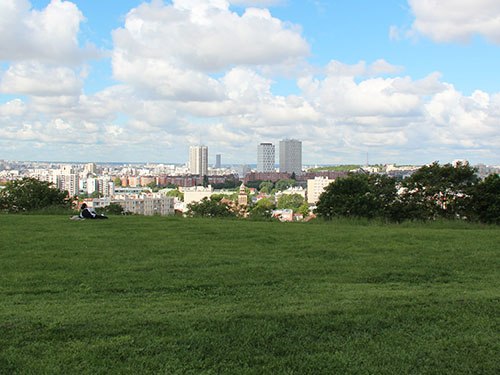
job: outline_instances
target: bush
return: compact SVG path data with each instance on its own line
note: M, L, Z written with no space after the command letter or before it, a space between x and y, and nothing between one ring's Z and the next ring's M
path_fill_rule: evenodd
M235 217L236 215L232 208L229 204L223 202L219 199L214 199L204 198L199 202L195 202L188 204L188 210L187 214L190 216L203 217Z
M497 173L489 176L483 181L479 183L472 189L469 191L472 197L470 201L470 209L472 217L476 220L486 223L491 223L500 224L500 177Z
M39 180L32 178L23 178L25 179L9 182L7 183L5 188L0 193L0 209L13 213L38 211L49 208L59 208L70 209L70 200L66 191L62 191L54 187L48 182Z
M270 199L266 198L262 198L255 204L249 206L249 213L248 217L252 220L271 220L272 216L272 211L275 207L274 203Z
M301 195L297 194L284 194L279 198L277 206L278 209L291 209L296 212L298 211L300 207L304 204L305 200L304 199Z
M95 211L99 214L110 215L120 215L124 214L124 210L122 206L120 204L116 203L112 203Z
M321 195L319 199L315 213L319 216L329 219L336 217L347 217L364 218L387 217L391 217L396 194L396 190L395 179L384 175L370 175L354 174L347 178L341 179L329 185Z

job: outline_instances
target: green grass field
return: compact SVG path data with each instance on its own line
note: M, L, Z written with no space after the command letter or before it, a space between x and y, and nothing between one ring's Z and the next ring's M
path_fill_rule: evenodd
M209 220L151 217L114 217L106 221L70 221L67 216L0 215L0 374L358 374L500 374L500 228L452 223L410 225L385 225L372 223L324 222L290 224L231 220Z

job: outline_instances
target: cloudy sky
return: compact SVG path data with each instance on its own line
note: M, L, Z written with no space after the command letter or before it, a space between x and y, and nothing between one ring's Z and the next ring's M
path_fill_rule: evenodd
M500 164L500 2L496 0L197 0L149 1L131 0L0 0L0 159L14 160L187 162L189 145L208 144L210 162L214 162L216 153L222 154L223 163L256 163L256 144L292 137L303 141L303 163L334 164L365 163L367 153L371 163L421 164L438 160L442 163L465 158L473 163Z

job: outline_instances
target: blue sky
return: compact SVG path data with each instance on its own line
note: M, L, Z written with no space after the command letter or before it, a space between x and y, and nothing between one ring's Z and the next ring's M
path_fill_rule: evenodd
M18 160L186 162L190 145L202 142L209 146L210 161L220 152L224 163L256 163L256 144L294 137L303 141L303 162L310 164L364 163L367 152L374 163L419 164L464 159L494 165L500 164L500 86L497 72L500 59L500 5L495 0L456 3L452 0L322 1L237 0L115 1L8 0L0 5L0 159Z

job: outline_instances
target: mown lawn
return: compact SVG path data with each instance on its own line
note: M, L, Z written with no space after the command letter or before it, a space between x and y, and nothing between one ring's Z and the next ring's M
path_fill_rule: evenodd
M297 224L151 217L114 217L106 221L71 221L65 216L0 215L0 374L396 374L500 374L500 228L465 224L404 225L360 224L346 222Z

